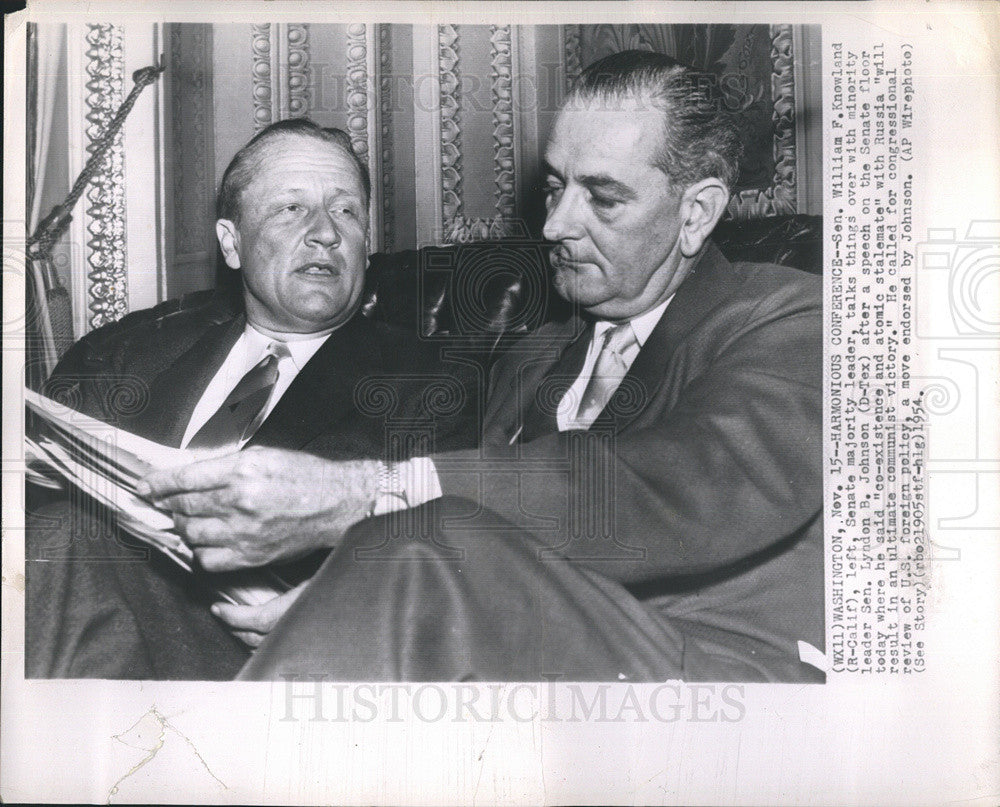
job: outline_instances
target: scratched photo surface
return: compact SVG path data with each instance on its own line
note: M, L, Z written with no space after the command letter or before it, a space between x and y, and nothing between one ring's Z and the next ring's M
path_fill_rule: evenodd
M973 1L902 9L895 4L527 4L195 4L83 7L36 3L7 27L5 143L5 412L1 796L10 802L880 804L993 803L999 779L997 403L1000 273L994 13Z
M143 26L38 24L28 28L28 207L40 218L27 248L39 280L30 301L27 384L60 406L170 448L222 451L225 457L198 465L181 455L150 464L182 469L128 480L110 491L28 485L26 677L264 681L295 673L339 680L824 681L822 492L822 222L818 26L745 24L619 25L157 24ZM82 139L64 124L71 104L83 113ZM129 450L128 435L109 433L118 450ZM84 166L71 186L66 161Z

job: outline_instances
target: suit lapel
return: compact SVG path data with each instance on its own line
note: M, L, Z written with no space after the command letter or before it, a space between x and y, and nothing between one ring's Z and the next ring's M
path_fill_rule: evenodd
M247 445L261 444L280 448L299 449L321 434L330 432L333 424L355 414L354 390L360 380L377 372L384 366L374 323L359 313L332 334L297 375L278 403Z
M558 374L567 363L568 355L575 345L584 344L584 355L587 340L581 338L588 328L579 317L573 316L565 322L548 324L516 345L511 354L502 361L506 364L487 403L485 420L488 433L493 440L507 442L516 436L523 441L523 434L529 423L534 430L542 416L534 404L536 393L547 376Z
M130 428L140 435L148 436L168 446L179 447L193 411L204 391L244 329L245 318L241 315L208 327L189 349L149 383L149 403Z
M682 284L657 325L643 346L622 383L596 422L614 423L616 432L622 430L638 416L662 387L670 361L678 347L711 310L734 293L740 281L734 268L713 243L709 242L697 264Z
M532 378L525 378L522 388L528 393L521 405L523 413L520 440L526 442L540 435L557 431L556 407L582 371L594 328L580 320L576 327L575 338L564 347L556 361Z

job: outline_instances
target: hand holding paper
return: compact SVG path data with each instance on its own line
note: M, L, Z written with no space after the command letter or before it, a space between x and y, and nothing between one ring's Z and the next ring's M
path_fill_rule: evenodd
M190 466L197 455L150 441L85 415L29 390L24 390L26 406L38 419L36 437L26 437L27 456L44 471L44 486L52 487L51 475L58 475L112 513L119 528L153 546L189 572L193 568L194 552L175 527L173 516L139 498L139 479L155 469ZM227 602L244 605L257 605L271 601L277 594L289 590L289 582L265 568L206 580ZM38 478L39 470L28 479Z
M365 516L376 494L378 462L370 460L332 462L307 454L278 449L254 447L235 453L148 474L137 485L137 492L159 508L173 513L175 529L193 549L202 567L209 571L228 571L295 559L317 549L334 547L346 530Z

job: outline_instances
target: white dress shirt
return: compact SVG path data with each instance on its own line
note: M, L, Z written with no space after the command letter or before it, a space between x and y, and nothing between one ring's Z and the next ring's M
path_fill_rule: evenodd
M559 431L589 428L589 423L576 423L575 418L577 410L594 370L603 342L605 332L618 324L606 321L595 322L594 333L582 369L576 380L566 392L557 407L556 418ZM671 300L672 296L655 308L631 320L630 323L637 342L621 354L621 358L628 370L631 366L639 352L658 323Z
M605 332L617 323L600 321L595 324L594 331L585 361L579 376L560 401L556 417L559 432L587 427L574 421L578 404L588 384L598 357ZM420 457L398 464L403 495L409 506L413 507L443 496L440 481L433 462L430 458ZM621 357L629 368L662 317L673 296L649 311L630 320L637 343ZM375 514L397 508L390 506L376 509Z
M277 381L265 408L265 417L269 414L301 370L329 337L333 330L317 334L276 334L266 335L247 323L243 333L237 340L195 407L181 443L182 448L186 447L198 430L212 417L246 373L266 355L268 346L275 341L285 342L290 353L279 361ZM246 441L241 441L236 448L242 448Z

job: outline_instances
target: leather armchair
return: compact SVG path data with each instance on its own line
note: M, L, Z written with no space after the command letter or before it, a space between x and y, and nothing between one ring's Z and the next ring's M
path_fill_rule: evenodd
M529 330L564 311L567 305L551 291L545 242L527 239L508 239L424 248L420 250L372 255L364 304L368 315L409 329L425 337L442 334L475 338ZM798 215L754 220L720 222L712 238L730 261L771 262L795 267L817 274L822 272L822 217Z
M367 315L407 329L424 338L440 338L449 346L473 350L487 359L500 339L513 338L568 310L568 305L550 289L546 244L538 240L510 239L423 248L418 251L372 254L362 306ZM749 221L720 222L712 237L728 259L780 263L815 273L822 273L822 217L796 215ZM128 316L134 323L200 308L204 316L224 318L242 304L234 271L221 272L218 289L192 293Z

